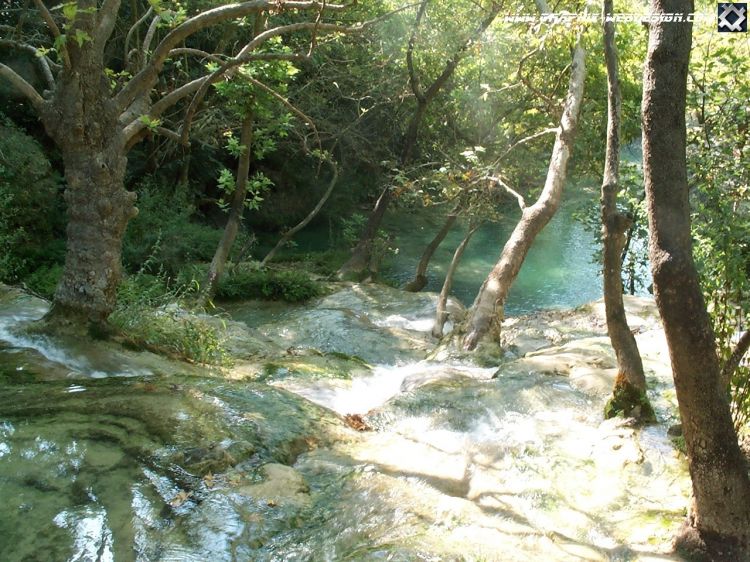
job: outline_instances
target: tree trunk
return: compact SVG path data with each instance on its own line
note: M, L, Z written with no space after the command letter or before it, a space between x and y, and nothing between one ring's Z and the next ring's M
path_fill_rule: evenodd
M441 338L443 334L443 329L448 317L446 309L447 302L452 286L453 279L464 252L470 240L480 225L475 225L471 224L468 228L466 235L455 251L451 262L447 270L444 282L440 293L438 299L436 310L435 324L432 330L433 337L437 338Z
M115 306L117 289L121 276L121 261L122 241L128 221L136 215L135 194L126 190L124 184L126 162L124 137L115 106L110 100L109 85L100 66L87 60L79 54L80 72L62 74L55 96L40 112L45 129L61 149L67 185L64 196L68 214L66 259L63 273L55 292L52 308L46 320L54 324L81 325L103 325Z
M327 162L331 166L333 173L332 177L326 190L316 205L307 216L294 227L285 232L271 251L265 256L260 265L261 268L265 267L267 263L271 261L277 252L297 234L301 230L306 227L313 218L318 214L329 198L338 180L339 171L336 163L328 158Z
M603 289L608 333L617 359L618 369L612 396L605 407L605 418L615 417L620 414L645 420L654 420L654 413L646 395L646 383L642 361L636 341L628 325L623 299L621 260L626 241L626 233L633 220L617 210L617 199L619 191L619 164L621 99L614 22L606 18L613 16L613 0L604 0L604 43L608 82L608 115L605 163L601 193L601 208L603 255Z
M660 312L668 344L693 488L693 504L685 528L676 541L677 549L709 560L747 560L750 556L750 481L734 430L725 388L721 384L715 340L693 260L686 162L686 135L685 116L687 79L692 27L691 23L665 23L650 23L648 54L644 71L642 111L644 174L650 231L650 255L656 301ZM651 14L693 13L692 0L651 0Z
M536 236L548 223L559 207L583 94L585 71L585 52L579 39L574 49L569 87L543 190L537 201L532 206L523 208L522 216L504 247L500 258L481 287L468 316L463 346L467 350L472 350L486 337L498 337L503 315L504 304L510 289Z
M241 222L244 210L252 151L254 115L250 111L243 119L241 128L240 143L242 150L238 163L235 186L229 214L223 235L218 245L211 263L202 291L201 300L204 305L213 298L216 292L230 252L236 238Z
M426 274L429 264L435 252L439 247L456 221L457 217L458 207L457 207L447 215L443 225L429 244L424 251L416 270L414 279L407 284L404 289L411 292L419 292L426 286L428 281Z

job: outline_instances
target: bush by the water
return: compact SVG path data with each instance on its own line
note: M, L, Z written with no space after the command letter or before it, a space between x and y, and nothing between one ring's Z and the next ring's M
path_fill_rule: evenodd
M227 300L251 299L278 300L294 303L307 301L322 294L323 290L322 286L303 271L283 271L240 269L222 278L217 291L217 298Z
M64 261L65 245L64 241L65 215L61 192L63 179L53 169L43 149L37 141L0 114L0 280L11 283L24 281L35 291L45 295L49 295L47 279L41 279L49 273L54 273L55 267ZM25 279L30 275L35 277L30 280Z
M183 295L180 290L170 289L163 277L139 273L123 280L118 290L118 300L116 309L109 318L110 324L120 331L125 343L137 348L147 349L203 364L225 365L231 362L229 355L224 345L225 335L222 327L215 318L210 318L190 313L178 305Z

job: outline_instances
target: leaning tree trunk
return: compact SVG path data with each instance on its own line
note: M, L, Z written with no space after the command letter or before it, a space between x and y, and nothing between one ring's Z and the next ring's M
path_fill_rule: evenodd
M603 277L604 299L608 334L617 359L618 371L612 395L604 410L605 417L610 418L622 414L644 420L654 420L654 413L646 395L646 383L642 361L636 341L628 325L623 299L623 292L621 260L626 241L626 234L633 221L617 209L617 199L619 191L619 167L621 98L614 22L611 18L613 14L613 0L604 0L604 43L608 82L608 115L605 163L601 193L601 209L603 252Z
M455 273L466 249L472 237L480 225L478 224L470 224L464 238L456 249L451 262L447 270L444 282L438 298L436 310L435 323L432 330L433 337L438 338L442 338L444 326L448 317L447 308L447 301L450 294Z
M662 320L669 349L677 397L686 446L693 491L693 504L686 525L676 543L677 548L713 560L750 560L750 480L733 426L726 391L722 385L715 341L692 255L689 195L686 165L686 91L692 27L690 23L667 23L662 21L650 24L648 53L644 72L642 113L644 173L650 229L650 256L656 301ZM693 13L693 2L689 0L651 0L652 14L677 13Z
M407 284L404 289L411 292L419 292L426 286L428 281L426 273L430 262L434 254L446 237L457 219L459 207L457 205L447 216L441 228L436 234L432 240L425 249L416 270L414 279Z
M77 59L79 72L63 74L51 102L40 112L45 128L61 150L67 184L64 196L68 214L66 260L62 276L56 289L48 321L55 324L86 325L103 325L115 306L117 289L121 276L121 261L122 241L128 221L136 215L135 194L126 190L124 184L126 162L123 129L118 123L118 112L109 98L110 88L101 66L89 60L84 52Z
M326 190L316 205L305 218L292 228L284 232L282 236L277 243L261 262L259 267L263 268L273 259L278 251L291 240L296 234L307 226L319 213L329 198L338 180L339 173L337 164L331 159L326 159L327 163L331 166L333 174L328 186Z
M559 207L582 100L585 74L585 53L579 38L574 49L569 87L543 190L537 201L531 207L523 207L522 216L504 247L500 258L483 284L476 298L467 321L463 345L466 350L474 350L481 340L489 336L498 337L503 315L504 304L508 293L519 272L530 247L538 234L549 222Z
M230 252L238 233L244 211L252 150L254 113L250 111L243 119L241 127L240 144L242 148L242 152L238 161L235 188L232 198L230 211L224 231L213 258L202 290L201 299L203 305L215 296Z

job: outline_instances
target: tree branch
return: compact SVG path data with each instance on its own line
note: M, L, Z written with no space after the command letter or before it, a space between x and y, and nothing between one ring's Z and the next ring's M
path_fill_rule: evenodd
M147 58L147 54L150 48L159 23L161 20L161 16L157 15L151 22L148 29L141 48L140 60L140 64L143 65L145 64Z
M103 51L107 41L111 35L117 20L117 17L122 0L104 0L101 7L98 12L98 17L99 21L95 32L94 43L95 48Z
M548 128L538 132L530 135L519 140L514 143L503 153L495 160L494 165L497 165L501 161L513 150L519 146L526 143L541 137L547 134L554 133L556 134L560 129L559 127L555 127L551 128Z
M515 198L517 199L520 208L522 212L526 209L526 205L524 197L505 183L501 178L494 176L490 176L486 178L500 186L507 192Z
M129 59L129 53L130 55L129 47L132 36L135 32L153 13L153 7L149 7L145 14L134 23L130 28L126 36L124 44L124 55L123 59L127 67Z
M34 0L35 5L40 13L54 39L57 40L61 35L60 29L55 22L50 12L42 1L43 0ZM60 53L64 64L66 68L70 68L70 60L66 49L64 43L60 47Z
M185 48L177 48L170 51L168 58L171 58L183 55L191 55L211 60L220 64L224 63L226 61L226 57L222 58L219 54L213 54L199 49L183 47Z
M16 87L16 89L26 97L31 103L34 108L38 112L43 108L44 100L38 92L23 78L13 70L4 64L0 63L0 76L3 77Z
M275 0L252 0L247 2L222 6L203 12L187 20L168 33L156 48L150 61L139 73L130 80L115 98L117 104L121 111L128 107L136 98L144 93L153 86L170 51L182 42L188 37L205 28L228 20L240 18L264 10L277 10L281 7L285 9L302 10L317 9L320 4L316 1L285 1L281 4ZM344 5L328 4L325 9L334 11L346 8Z
M39 53L38 49L32 45L9 39L0 39L0 47L5 47L25 51L31 53L40 66L42 73L49 88L52 91L55 87L55 81L47 58Z
M731 355L724 365L721 372L721 380L724 385L728 385L730 382L735 372L740 365L743 358L750 348L750 330L746 330L740 337Z

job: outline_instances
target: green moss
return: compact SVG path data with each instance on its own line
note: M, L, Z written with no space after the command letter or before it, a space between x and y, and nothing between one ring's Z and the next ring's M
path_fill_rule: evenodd
M656 421L655 413L651 405L645 392L633 386L619 376L618 376L612 396L606 404L604 408L604 415L605 419L609 419L621 415L625 417L633 417L645 423L651 423Z

